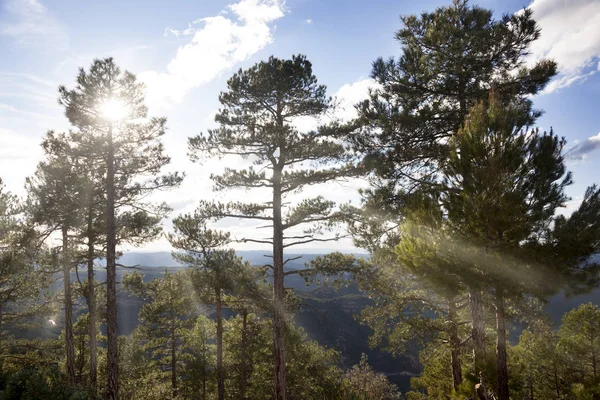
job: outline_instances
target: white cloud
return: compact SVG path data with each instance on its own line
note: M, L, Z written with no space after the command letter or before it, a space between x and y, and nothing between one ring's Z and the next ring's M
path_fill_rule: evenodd
M574 161L582 161L587 159L591 153L600 150L600 132L597 135L590 137L582 142L576 143L572 148L567 151L565 155L566 159Z
M0 22L0 34L14 38L19 45L35 45L40 43L40 39L43 39L45 43L52 42L54 50L67 48L68 42L68 37L60 24L48 11L46 7L37 0L8 0L3 4Z
M232 4L228 6L238 17L241 20L247 23L252 24L256 23L261 24L273 21L284 16L284 4L282 1L274 0L243 0L238 3Z
M313 20L312 22L312 19L308 18L310 19L306 19L305 22L307 24L312 24Z
M559 76L550 83L545 91L551 92L578 82L582 82L597 72L599 68L598 61L600 57L600 1L594 0L534 0L529 6L534 12L533 16L541 28L541 37L531 45L531 61L543 58L554 59L558 64Z
M205 25L197 30L190 25L183 31L169 29L168 32L177 36L194 34L190 42L178 48L177 55L167 64L167 72L146 71L137 76L147 84L147 101L150 107L165 108L174 103L180 102L189 91L216 78L223 72L232 68L235 64L245 60L262 49L273 41L271 23L284 16L283 0L243 0L227 7L234 14L232 18L226 16L229 12L217 16L202 18L193 23Z
M376 82L372 79L361 79L353 83L344 85L338 90L334 96L338 103L338 108L336 111L336 116L342 120L349 121L357 116L355 105L361 101L367 99L369 90L376 87Z
M355 105L368 97L369 88L375 88L376 82L372 79L361 79L353 83L344 85L337 90L332 97L336 106L331 114L318 119L310 117L304 117L296 118L292 123L299 131L307 131L316 129L320 124L329 122L335 120L343 122L348 122L357 116Z

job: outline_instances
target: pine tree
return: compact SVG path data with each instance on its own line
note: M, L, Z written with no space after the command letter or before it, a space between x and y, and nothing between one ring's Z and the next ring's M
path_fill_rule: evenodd
M385 237L401 223L404 213L403 194L430 185L439 178L440 168L449 155L448 141L457 131L472 107L480 101L486 101L491 87L503 94L517 97L526 109L521 127L532 124L541 112L534 109L528 96L539 92L556 73L556 63L543 59L531 68L523 66L530 44L539 38L540 32L529 9L517 14L503 16L500 20L493 19L491 10L471 5L465 0L455 0L452 5L439 8L433 12L401 17L404 25L395 35L402 46L403 55L399 59L375 60L371 75L378 85L372 91L368 100L358 105L359 116L354 124L355 130L350 139L356 150L363 154L365 164L374 171L373 188L363 192L365 199L364 209L357 213L351 229L359 245L366 245L377 237ZM470 294L474 337L480 354L485 353L482 293L473 289Z
M216 331L214 322L204 315L199 315L194 322L194 325L187 334L186 342L189 349L189 353L186 363L186 373L188 385L188 391L192 393L199 393L199 398L205 400L209 398L210 389L209 385L213 377L214 361L216 351L214 342Z
M356 242L370 250L370 260L358 259L352 256L333 253L316 259L312 264L318 264L318 269L328 274L349 273L358 283L361 290L367 292L376 305L366 307L361 313L361 321L373 329L372 344L385 344L385 349L395 354L403 353L408 345L417 343L423 345L434 343L442 347L450 347L448 369L452 371L452 387L457 392L463 381L461 355L466 334L463 327L468 319L463 310L467 307L465 292L464 275L471 271L465 264L463 257L455 257L463 249L453 241L445 223L444 211L441 207L439 189L432 184L412 193L403 193L404 220L398 228L379 216L349 226ZM389 216L394 215L395 210L391 210ZM377 200L372 198L372 206Z
M331 109L331 100L326 97L325 86L318 85L316 77L312 73L312 64L303 56L295 56L290 60L281 60L273 57L246 70L241 70L228 80L228 90L221 93L219 99L223 107L215 118L221 127L189 139L190 151L195 158L201 155L236 155L251 159L256 168L238 169L226 168L224 174L212 176L216 190L263 188L269 189L271 197L260 203L233 202L226 204L202 202L198 212L207 221L229 217L267 222L272 229L272 237L258 239L246 237L240 241L271 245L273 250L273 298L274 310L273 327L274 343L275 399L280 400L286 399L285 313L284 264L284 250L294 245L336 239L319 235L340 215L335 208L335 204L321 196L304 200L283 214L285 198L307 186L333 181L357 172L347 150L339 140L343 132L335 124L310 132L299 132L291 123L298 117L319 117Z
M235 398L241 400L245 400L250 398L252 379L256 374L256 371L261 371L260 364L268 364L271 359L266 351L270 343L269 337L262 334L266 325L269 321L265 319L261 319L258 315L247 310L241 310L240 314L227 320L224 325L224 344L225 354L227 358L226 362L229 366L228 376L232 383L229 393Z
M449 157L442 165L440 181L402 195L406 216L397 237L395 261L408 270L408 276L416 278L420 290L432 290L436 295L449 300L466 291L470 294L474 370L483 393L492 389L484 381L497 381L497 397L508 399L508 372L506 326L506 299L523 304L526 295L534 295L543 299L563 288L565 282L578 282L580 287L590 283L585 278L595 276L596 266L580 264L598 248L598 206L594 188L589 189L580 209L569 220L555 213L568 199L563 190L571 183L571 174L567 173L562 152L565 142L553 133L526 132L520 129L529 112L528 106L517 99L502 101L497 93L492 93L487 103L482 102L472 109L463 127L448 141ZM491 297L496 316L496 348L497 378L485 379L486 349L484 327L475 323L484 319L482 303L472 301L473 296L482 293ZM568 232L573 233L576 226L579 231L571 241L572 250L563 252L563 246L569 246ZM449 361L454 364L461 354L451 351ZM402 299L403 295L393 296L380 290L385 298ZM453 377L455 391L457 386L457 372Z
M80 132L69 132L67 143L58 141L47 142L48 147L52 146L56 152L65 153L76 158L80 165L78 174L83 183L85 196L82 200L83 223L79 230L78 238L79 246L84 248L78 250L78 258L87 265L87 289L83 294L87 301L89 321L88 327L90 355L89 361L90 367L90 384L95 391L97 387L97 361L98 357L97 342L98 306L97 308L96 284L94 276L94 264L96 258L101 258L106 242L106 210L104 206L106 202L106 192L103 182L103 171L99 171L97 163L99 158L98 149L103 149L103 138L99 138L92 135Z
M376 373L368 363L368 357L363 353L359 364L353 366L345 375L345 382L349 389L350 398L358 400L393 400L400 399L400 394L394 384L390 383L385 375L381 373Z
M15 329L35 329L37 317L48 315L52 299L44 294L44 290L50 283L50 274L54 271L53 260L55 254L40 243L40 237L33 228L33 224L26 219L25 206L16 196L7 191L0 178L0 373L4 373L4 367L5 359L11 350L11 342L15 345L11 331Z
M169 209L165 204L154 204L144 200L154 190L173 188L181 182L182 176L176 173L161 174L161 169L171 161L164 153L164 147L160 140L166 129L166 120L162 118L149 118L144 101L144 88L129 71L122 72L111 58L94 61L88 71L80 69L75 88L70 90L60 86L60 102L65 108L65 114L78 134L91 135L98 140L97 158L90 162L106 187L107 275L107 306L108 374L107 399L118 399L118 358L116 304L116 247L119 242L140 244L156 237L160 232L159 222Z
M235 293L236 281L243 277L243 268L249 269L249 265L242 262L241 258L237 257L234 250L226 250L222 248L230 242L229 234L209 229L198 215L186 214L173 219L174 233L168 235L169 242L177 250L173 254L174 258L181 263L190 267L191 280L197 294L207 304L214 304L216 308L217 375L217 399L225 400L225 386L223 362L223 316L224 296Z
M600 187L595 184L586 189L583 200L577 209L568 217L561 215L557 216L551 229L547 229L541 237L540 243L534 244L532 247L543 255L552 254L554 268L560 270L566 283L566 292L572 294L580 294L598 286L598 272L600 268L600 263L591 261L591 257L600 252ZM546 282L548 287L546 288L551 294L555 287L554 282Z
M444 177L441 204L446 211L453 239L463 246L463 255L459 258L473 269L462 276L471 293L489 287L493 289L496 314L498 393L498 399L509 400L506 344L505 299L512 296L521 296L523 292L536 293L535 286L547 279L548 269L536 263L524 243L536 241L553 222L557 208L562 207L568 199L564 192L565 187L571 183L571 174L567 173L562 152L565 143L552 132L541 134L536 130L528 133L520 130L522 123L528 112L521 102L502 102L496 93L491 93L488 105L481 103L472 109L463 127L449 142L450 156L443 168Z
M71 269L75 263L73 255L73 244L70 239L73 231L81 224L81 211L83 192L82 182L79 178L77 169L72 160L66 159L64 154L54 154L44 145L47 160L40 163L34 177L27 179L27 186L30 211L35 222L45 227L46 232L60 231L62 237L61 258L64 288L65 338L66 368L71 384L76 382L75 369L75 353L73 327L73 305L72 286L70 280ZM58 138L54 132L49 132L45 141L55 139L65 141L65 134Z
M173 399L178 396L180 376L179 368L182 363L180 357L185 344L186 332L190 329L198 310L194 308L192 289L185 273L169 273L167 269L162 278L145 283L142 275L136 272L130 275L125 276L122 281L125 288L144 300L145 303L140 310L138 332L144 343L144 348L151 359L164 369L170 372L170 381Z
M264 344L258 342L257 322L256 317L269 315L272 309L272 303L269 297L272 290L267 282L267 269L256 266L248 268L243 268L236 278L236 289L234 294L225 296L225 301L237 317L226 320L230 327L231 334L229 339L224 339L225 352L229 354L230 359L228 363L229 380L234 382L229 390L237 398L244 400L248 398L247 393L255 361L252 358L252 351L248 347L253 346L260 348ZM224 328L225 335L228 329Z
M102 147L102 140L92 135L71 131L64 133L58 133L50 131L41 143L47 158L60 164L66 171L55 173L53 177L44 177L43 163L39 169L38 181L45 179L66 179L64 174L68 172L70 189L60 193L63 198L51 204L50 207L62 207L69 212L77 223L70 227L71 259L72 264L87 263L88 282L94 282L94 260L101 256L101 252L105 244L104 225L105 214L103 207L105 200L105 190L99 168L99 151ZM90 384L95 389L97 385L97 351L96 330L97 314L95 289L96 283L86 285L88 290L84 294L88 305L90 337ZM36 182L33 177L29 182L33 202L36 198L41 199L38 207L48 207L43 190L35 188Z
M511 371L515 371L511 375L511 386L518 389L512 394L528 400L543 399L562 399L571 391L570 387L573 382L569 377L573 365L569 363L565 347L559 341L559 334L547 324L539 324L522 332L520 336L518 345L513 348L511 354L513 359L511 363Z
M569 312L563 316L562 322L559 333L561 343L566 349L568 353L573 359L578 361L580 376L580 381L587 389L587 393L592 395L593 399L600 398L600 372L599 368L600 358L600 310L597 305L589 304L583 304L576 309Z
M463 381L461 358L462 349L459 328L464 318L459 316L459 311L467 305L464 301L465 286L464 277L467 272L463 260L456 257L457 247L449 237L449 232L445 229L442 210L439 206L439 196L415 195L411 202L416 204L409 206L411 211L401 229L402 239L395 248L396 258L390 265L392 269L389 274L403 276L394 280L404 283L400 287L400 296L394 296L389 291L384 295L392 300L391 304L396 304L404 299L404 305L410 307L409 327L411 331L423 329L428 323L432 325L434 333L438 333L438 340L447 343L450 350L450 368L452 372L452 388L457 393ZM413 311L423 309L414 316ZM426 315L434 313L435 319ZM432 332L431 327L423 332ZM431 335L429 342L437 336ZM424 321L415 325L415 321ZM401 325L394 329L403 329ZM382 294L381 289L375 292ZM394 282L389 278L388 282Z

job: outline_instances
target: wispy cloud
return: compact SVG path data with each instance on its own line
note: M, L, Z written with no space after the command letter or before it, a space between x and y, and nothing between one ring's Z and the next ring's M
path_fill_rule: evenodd
M0 114L4 112L12 113L22 115L28 117L33 117L49 121L55 120L56 116L35 112L21 109L9 104L4 103L0 103Z
M137 75L147 86L147 101L150 107L164 108L181 101L189 91L218 77L221 73L230 69L236 64L247 59L262 49L273 41L274 21L284 16L284 0L242 0L237 3L229 5L220 15L202 18L193 22L185 30L167 29L164 34L178 36L191 36L191 40L179 48L176 55L167 66L167 72L148 71Z
M56 106L57 93L56 89L58 85L54 82L31 74L8 72L4 72L0 71L0 87L2 88L0 92L0 99L5 99L9 98L16 99L28 99L40 105L47 107L52 106Z
M169 27L165 28L164 36L166 37L171 36L177 37L184 36L188 36L193 34L196 32L196 28L192 26L191 22L186 29L180 30L168 28Z
M310 19L306 19L305 22L307 24L312 24L313 20L309 18Z
M37 76L31 74L14 72L0 72L0 78L15 79L20 79L30 81L43 86L52 88L56 88L57 84L50 80L41 78Z
M565 156L568 160L577 161L582 161L588 159L590 154L600 149L600 132L598 134L587 139L581 142L576 143L573 147L566 152Z
M546 89L546 93L584 81L599 71L600 66L598 62L600 58L600 2L596 0L534 0L529 7L533 10L535 18L541 29L541 37L531 45L531 61L546 58L554 59L558 64L559 70L559 76L550 83Z
M52 16L44 5L37 0L7 0L1 5L0 22L0 35L8 36L13 38L17 44L27 46L40 44L40 39L42 39L44 44L52 42L54 50L59 49L65 49L68 45L68 37L58 20Z

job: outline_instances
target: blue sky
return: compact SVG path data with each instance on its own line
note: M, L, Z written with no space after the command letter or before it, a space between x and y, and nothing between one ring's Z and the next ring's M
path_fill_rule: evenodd
M143 1L139 0L93 2L36 0L0 0L0 176L11 191L22 195L24 178L33 173L41 155L38 142L48 129L68 129L68 124L56 100L58 84L72 86L79 66L88 67L94 58L113 56L120 66L137 74L148 85L148 98L151 114L167 116L169 129L165 141L175 169L187 171L188 177L182 186L174 192L159 194L155 198L169 202L176 210L174 214L193 210L199 200L214 197L208 175L222 168L223 163L210 162L203 166L189 163L186 156L186 138L213 126L212 117L218 106L217 96L232 72L273 55L285 58L297 53L305 53L313 63L315 74L341 102L340 118L352 117L352 105L364 96L369 85L370 65L377 57L399 56L400 46L394 39L394 32L400 28L399 16L433 9L449 1L320 0ZM552 56L559 64L560 73L545 93L534 97L535 105L546 112L538 124L542 130L552 128L569 141L569 168L574 172L575 182L568 191L573 198L568 208L576 207L586 187L600 180L600 73L600 2L596 0L534 0L530 5L525 1L482 0L474 3L493 10L498 15L517 12L524 6L530 6L542 29L542 36L532 49L531 60ZM362 183L352 183L315 189L306 195L327 192L335 201L358 200L355 189ZM238 236L255 235L253 224L232 221L219 224ZM163 239L144 247L149 250L165 250L169 247ZM351 243L347 240L328 247L351 249ZM218 199L239 198L240 194L218 194ZM244 197L260 199L260 193L245 193Z

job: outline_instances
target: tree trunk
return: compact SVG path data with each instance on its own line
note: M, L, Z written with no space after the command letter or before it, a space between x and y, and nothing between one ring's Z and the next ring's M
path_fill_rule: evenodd
M68 231L66 225L62 229L62 261L63 271L64 293L65 321L65 339L66 365L67 375L71 384L76 382L75 371L75 352L72 315L72 298L70 280L70 260L67 254L68 250Z
M175 318L176 318L173 314L171 317L171 374L172 396L174 399L177 395L177 366L176 343L176 335Z
M90 200L88 206L87 235L88 244L87 255L88 290L87 302L88 306L89 324L89 336L90 358L90 384L95 394L97 387L97 351L96 328L96 312L95 291L94 268L94 243L93 220L93 190L90 190Z
M3 322L3 306L4 302L0 305L0 353L1 355L4 351L4 347ZM4 358L0 356L0 376L3 376L4 369L3 368L4 362Z
M560 387L558 374L556 362L553 362L554 376L554 380L556 393L557 395L557 399L560 399L561 396L560 391Z
M239 393L240 391L240 400L246 400L246 393L248 377L247 350L248 341L247 334L247 320L248 314L245 310L242 313L242 324L241 349L240 372L241 375Z
M85 334L83 331L79 336L78 340L79 348L79 353L77 363L77 378L78 382L82 382L83 380L83 372L85 364Z
M114 161L114 147L112 135L113 128L110 124L108 131L107 181L107 254L106 258L107 262L107 342L107 383L106 400L118 400L118 349L117 326L116 276L116 237L115 214Z
M202 399L205 400L206 400L206 396L207 392L206 390L207 374L206 361L207 363L206 356L204 353L203 358L203 366L202 385Z
M274 168L273 177L273 300L274 304L273 317L273 349L275 377L275 400L286 400L286 376L285 353L285 299L284 282L283 259L283 227L281 213L282 200L281 189L281 174L282 166L280 166L284 150L280 148L280 159L278 163Z
M217 356L217 396L218 400L224 400L225 396L225 391L223 371L223 333L222 312L221 291L219 287L215 291L216 298L217 328L216 326Z
M507 363L506 338L505 313L504 300L504 294L502 288L496 288L495 295L496 319L497 342L496 347L497 372L498 384L498 400L509 400L508 374Z
M477 290L471 290L469 294L469 301L471 313L472 323L473 356L474 364L474 369L475 375L481 379L484 368L486 355L485 342L485 337L484 316L481 291Z
M535 400L534 395L534 383L533 378L530 373L529 379L530 391L530 400Z
M460 358L460 340L458 336L457 313L457 308L455 299L453 298L449 300L449 311L448 318L450 323L449 334L449 340L451 348L451 366L453 381L453 389L457 392L462 382L462 372Z

